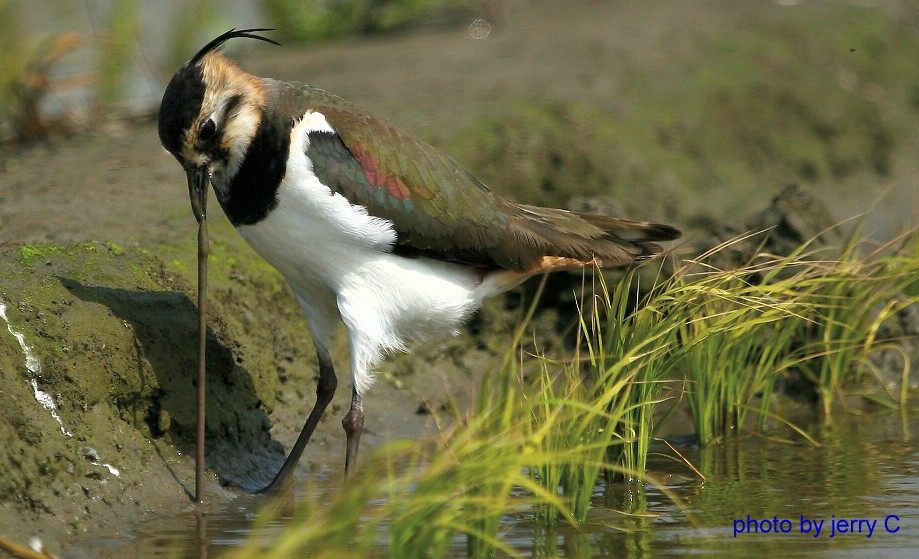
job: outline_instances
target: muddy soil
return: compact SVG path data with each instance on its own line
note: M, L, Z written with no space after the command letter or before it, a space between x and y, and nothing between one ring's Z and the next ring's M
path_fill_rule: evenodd
M187 508L194 474L191 448L194 354L194 226L181 167L159 145L154 120L136 122L110 121L83 135L0 154L0 295L9 322L0 325L0 436L9 450L2 458L0 531L22 541L35 534L56 550L77 540L114 534L148 518L169 516ZM341 94L441 146L452 142L482 115L499 115L522 100L630 111L617 105L635 73L673 73L672 61L693 52L704 39L788 8L775 4L724 0L692 3L580 2L508 2L506 14L485 39L474 39L465 25L306 48L248 46L241 65L255 74L304 81ZM313 401L315 361L304 323L286 285L236 235L212 201L212 295L208 471L214 476L207 493L222 501L269 481L295 437ZM380 378L366 399L365 446L437 430L430 411L443 412L454 402L463 407L481 374L498 363L518 312L519 295L485 308L464 336L422 346L413 357L395 356L383 366ZM349 387L343 342L336 352L341 388L302 460L298 476L339 476L345 450L339 419L347 408ZM656 189L660 196L610 190L634 217L680 222L691 205L680 200L694 194ZM877 194L854 186L828 200L840 216L865 209ZM749 208L763 208L786 185L774 184L742 195ZM60 422L37 399L33 381L55 403ZM890 184L914 167L897 159ZM546 312L539 327L551 331L559 317ZM34 353L42 372L27 366L24 344ZM692 235L682 249L692 254L702 234Z
M0 299L4 317L0 339L0 410L0 433L6 450L0 458L4 514L0 526L3 533L22 537L37 536L56 547L79 538L130 533L136 523L186 510L193 486L194 379L197 323L192 284L159 257L142 248L125 248L113 243L86 242L60 245L6 243L0 247ZM215 243L208 349L207 467L211 478L206 490L211 506L266 485L281 464L311 405L316 366L303 322L283 283L270 269L229 262L221 244ZM430 411L444 412L447 392L463 403L474 388L475 373L496 365L488 361L499 349L459 351L457 340L420 350L437 369L399 381L400 359L396 359L376 387L374 402L368 402L367 447L397 438L415 438L434 427ZM348 406L349 390L341 390L302 463L301 475L341 476L344 446L339 420ZM336 357L344 364L346 354L342 346Z

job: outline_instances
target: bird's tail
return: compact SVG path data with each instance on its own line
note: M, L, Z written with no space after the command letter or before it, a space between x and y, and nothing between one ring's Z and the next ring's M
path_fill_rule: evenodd
M644 259L652 257L662 252L662 247L653 241L670 241L682 237L682 232L671 225L638 221L595 214L575 213L575 215L618 239L631 243L642 249L640 253L636 255L636 259Z
M588 265L619 266L650 258L662 252L662 247L655 241L667 241L679 238L682 232L669 225L645 222L594 214L573 212L557 209L523 205L517 205L522 212L522 228L545 242L545 256L538 264L534 271L538 272L573 269Z

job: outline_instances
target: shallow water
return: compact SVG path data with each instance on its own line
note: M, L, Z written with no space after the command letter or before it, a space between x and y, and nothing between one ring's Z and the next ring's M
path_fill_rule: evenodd
M905 420L896 412L859 415L840 414L831 424L814 424L807 429L822 445L818 447L800 439L789 441L746 435L739 440L702 448L689 443L673 445L705 475L704 482L663 447L652 458L649 466L658 483L644 486L617 484L597 487L589 520L579 531L566 526L549 532L539 527L527 513L506 518L500 536L523 557L661 557L689 555L763 557L783 555L831 557L863 556L868 553L886 557L914 557L919 545L919 449L910 435L919 431L919 418ZM218 555L254 536L268 543L282 535L284 518L252 529L262 498L245 494L200 516L192 508L174 517L145 522L120 538L80 543L67 551L68 556L202 557ZM340 482L316 477L298 491L299 496L330 498ZM454 557L465 557L465 540L456 538L452 550Z

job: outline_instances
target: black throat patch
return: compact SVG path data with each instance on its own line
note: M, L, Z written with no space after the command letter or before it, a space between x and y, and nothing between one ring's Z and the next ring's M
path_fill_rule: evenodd
M263 113L261 122L236 176L231 180L228 191L222 195L218 194L218 199L226 215L234 226L251 225L263 220L278 204L277 193L286 171L286 164L289 153L291 124L289 120L271 116L267 113Z

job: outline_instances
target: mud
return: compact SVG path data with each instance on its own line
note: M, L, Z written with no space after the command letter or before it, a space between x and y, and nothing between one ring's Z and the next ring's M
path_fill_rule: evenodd
M726 222L740 229L789 184L799 182L840 218L867 210L886 189L870 231L883 235L915 222L916 137L918 76L909 73L919 41L903 24L917 15L893 2L845 10L894 24L879 31L872 60L852 67L866 51L851 37L812 40L819 64L805 67L809 75L828 78L829 97L818 87L766 88L766 102L756 102L763 83L722 85L685 100L669 93L707 87L712 56L730 63L730 45L751 45L753 74L779 84L786 60L761 56L753 37L774 36L787 17L815 23L835 18L843 8L823 2L785 8L778 3L721 1L684 3L572 2L508 2L507 14L487 39L472 39L466 26L425 30L316 47L255 48L240 61L255 74L310 82L348 98L447 149L496 190L520 201L613 211L677 224L689 234L678 250L695 255ZM195 367L194 226L182 170L159 145L154 120L112 121L58 142L0 151L0 297L11 329L19 333L42 367L36 378L17 339L0 323L0 441L7 450L0 457L0 531L22 541L35 534L56 550L82 539L129 533L138 523L187 510L193 478L193 379ZM215 209L211 218L211 302L208 381L208 494L223 502L268 481L284 458L313 402L316 365L305 324L283 280L251 251ZM483 308L461 337L428 344L388 360L366 401L365 446L430 432L453 405L464 407L483 372L497 366L533 286ZM335 355L341 387L304 456L298 476L340 476L345 456L340 420L349 404L345 343L340 339ZM560 333L571 324L577 278L557 276L550 285L548 310L534 324L544 349L564 345ZM37 400L32 381L54 401L61 423ZM803 148L783 148L785 138L807 138ZM857 115L862 130L844 124ZM844 88L846 103L835 101Z
M113 243L86 242L75 244L4 244L0 250L0 299L5 307L4 335L0 337L0 410L0 434L6 448L0 467L8 473L0 484L4 512L0 526L4 534L41 537L45 542L63 542L127 530L147 517L165 516L187 508L193 484L194 389L196 314L190 282L144 248L122 248ZM279 467L311 404L316 366L303 322L279 278L270 269L227 262L225 247L215 246L208 343L207 469L211 477L207 490L211 504L264 486ZM466 351L457 340L420 350L438 370L415 383L417 363L395 358L368 400L367 447L388 439L414 437L433 425L429 412L443 413L448 406L447 393L460 402L473 391L477 373L494 365L495 348ZM347 408L349 390L341 390L307 451L301 471L340 477L344 446L339 419ZM54 412L42 405L37 389L55 405ZM336 359L345 362L343 346Z

